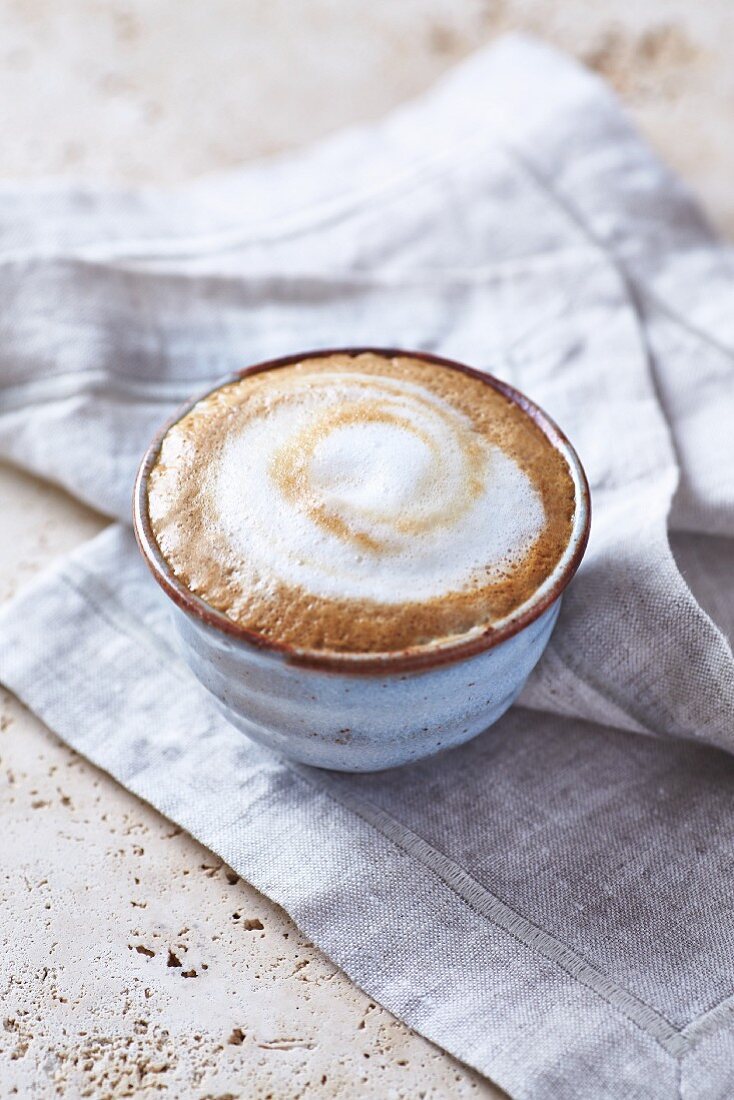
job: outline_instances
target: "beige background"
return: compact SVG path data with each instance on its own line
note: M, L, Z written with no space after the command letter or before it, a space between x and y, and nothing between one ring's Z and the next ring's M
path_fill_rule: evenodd
M497 1091L398 1023L349 983L277 909L200 846L63 746L14 700L0 692L0 796L2 800L0 928L0 1094L27 1097L192 1097L196 1100L351 1096L389 1098L497 1096ZM713 221L734 236L734 4L729 0L235 0L0 0L0 175L28 179L51 173L120 181L168 183L300 144L351 121L373 118L426 87L447 67L507 28L529 29L571 51L611 80L650 139L698 192ZM101 520L50 487L0 466L0 598L7 598L54 558L101 529Z

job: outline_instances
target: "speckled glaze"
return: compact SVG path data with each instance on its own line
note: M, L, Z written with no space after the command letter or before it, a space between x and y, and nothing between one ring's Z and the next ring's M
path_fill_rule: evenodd
M218 383L212 390L245 374L285 366L300 359L340 352L408 355L476 375L520 405L567 460L576 488L576 511L570 543L552 574L525 604L498 625L457 640L444 640L430 647L385 654L347 654L311 652L271 642L237 625L191 593L172 573L159 550L147 514L147 481L166 431L204 395L193 398L155 438L140 467L134 497L134 525L140 549L156 580L169 598L182 655L200 682L211 692L227 719L251 738L303 764L344 771L375 771L406 764L466 742L496 721L511 705L543 652L558 617L562 593L581 561L588 539L590 516L589 490L583 470L573 448L554 423L532 402L504 383L455 362L420 352L375 348L349 348L308 352L252 367Z
M210 627L176 607L174 618L184 657L197 678L213 694L227 719L251 738L303 763L343 771L376 771L408 763L466 742L493 723L508 709L543 652L557 619L560 598L529 626L497 646L469 658L425 670L379 674L336 672L295 665L281 655L253 648Z

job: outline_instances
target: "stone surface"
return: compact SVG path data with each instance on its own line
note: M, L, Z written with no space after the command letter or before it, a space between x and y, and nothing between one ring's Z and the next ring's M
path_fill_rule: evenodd
M190 838L70 751L9 696L0 694L0 801L2 808L0 915L0 1095L40 1098L151 1096L157 1093L203 1100L350 1096L388 1098L499 1096L496 1090L400 1024L367 998L302 937L287 917ZM31 178L50 173L166 183L306 142L345 123L375 116L430 84L448 66L505 29L529 29L575 53L613 82L650 139L697 190L715 222L734 234L734 144L728 140L734 101L734 7L729 0L554 0L310 0L210 0L206 5L164 0L0 0L0 169L5 177ZM0 466L0 598L7 598L49 562L101 528L102 521L52 487Z
M174 0L2 0L0 7L0 172L4 177L64 173L120 180L170 182L306 142L343 124L376 116L431 84L450 65L506 29L532 31L580 57L616 85L640 125L666 157L696 187L717 222L734 234L734 143L728 139L734 104L734 7L729 0L443 0L269 0L207 0L206 4L183 4Z

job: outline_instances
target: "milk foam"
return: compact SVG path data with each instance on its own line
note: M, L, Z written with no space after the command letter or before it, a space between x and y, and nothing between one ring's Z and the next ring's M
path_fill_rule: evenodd
M508 574L527 555L542 532L546 519L539 492L513 458L475 432L467 416L420 384L399 378L336 369L289 379L273 386L273 397L261 414L234 427L209 465L204 488L209 520L224 536L235 560L242 562L241 585L267 589L268 584L283 583L323 598L370 600L389 605L427 601L488 584Z

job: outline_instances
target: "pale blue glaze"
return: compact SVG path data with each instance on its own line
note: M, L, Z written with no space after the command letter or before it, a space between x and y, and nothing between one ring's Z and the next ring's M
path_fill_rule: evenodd
M545 648L560 610L560 597L536 619L512 637L476 655L422 671L372 674L315 670L292 663L274 651L261 649L204 624L200 619L174 606L174 619L184 657L198 679L212 693L228 720L251 738L292 759L318 767L355 772L380 770L402 765L445 750L469 740L495 722L513 702Z

